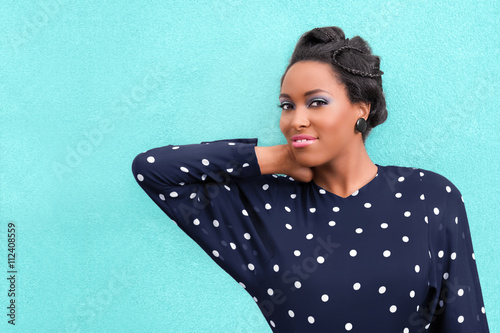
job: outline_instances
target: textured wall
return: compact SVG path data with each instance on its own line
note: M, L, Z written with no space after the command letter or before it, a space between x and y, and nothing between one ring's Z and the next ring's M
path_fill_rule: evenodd
M197 332L271 332L252 298L162 213L137 185L131 172L131 162L138 153L154 147L240 137L257 137L261 146L283 143L278 125L280 112L278 108L279 80L300 34L316 26L339 25L349 38L357 34L367 39L381 59L390 118L372 132L365 145L374 163L421 167L445 175L461 190L467 210L488 319L493 333L500 324L499 279L499 131L499 1L462 0L433 2L400 0L355 2L349 1L268 1L257 4L240 0L196 1L131 1L7 0L0 3L0 213L0 307L7 313L7 225L10 220L17 225L17 330L25 332L96 332L100 331ZM4 313L0 323L0 332L11 328Z

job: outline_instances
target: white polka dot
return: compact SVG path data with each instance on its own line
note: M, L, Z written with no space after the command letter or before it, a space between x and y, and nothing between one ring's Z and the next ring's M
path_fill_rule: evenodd
M358 228L354 231L358 234L360 234L364 231L363 230L362 228Z
M390 306L390 309L389 309L391 313L395 313L397 311L397 307L394 305Z
M326 191L324 189L320 189L319 192L321 194L326 194Z
M464 290L463 289L459 289L458 291L458 295L461 296L465 295L464 294Z
M244 237L245 239L250 240L251 239L251 235L248 233L244 233Z
M301 289L301 283L299 281L295 281L294 284L295 288L299 289L300 287Z
M409 237L407 236L403 236L402 238L403 242L407 243L409 241Z
M446 186L446 190L449 194L451 191L451 187L450 186Z
M454 251L450 256L451 259L454 260L455 260L457 255L456 254Z
M289 309L288 314L292 319L295 315L294 312L291 310L290 311Z
M194 221L193 219L193 224L195 225L199 225L200 223L199 219L195 219Z
M201 178L203 182L207 177L207 175L206 174L202 174Z
M424 174L423 172L420 172L420 175L421 177L425 175Z
M335 226L336 224L336 222L334 221L329 221L329 225L331 226Z
M170 192L170 197L178 197L178 193L174 191Z
M179 149L179 146L173 146L172 149L174 150Z
M441 258L444 256L444 251L442 250L441 249L438 253L438 257Z
M402 194L398 192L398 193L395 194L396 199L397 198L401 198L402 196Z
M137 178L139 181L143 181L144 180L144 176L142 174L138 174L137 177Z
M385 257L389 257L391 254L392 253L388 250L386 250L383 252L383 256Z
M165 196L163 194L159 194L160 199L164 201L165 201Z
M280 271L279 270L279 265L275 264L273 267L273 270L276 272Z
M296 194L292 194L289 196L293 199L297 198L296 197Z
M354 326L350 323L346 323L345 325L345 329L348 331L351 331L353 327Z
M262 186L263 190L267 190L269 187L269 185L267 184L265 184Z
M409 211L405 211L404 216L407 217L411 216L411 212Z
M275 293L274 292L272 288L268 288L267 293L269 293L267 294L271 296Z
M447 272L446 271L443 275L443 279L447 280L449 277L449 273Z
M229 191L232 189L227 185L224 185L224 188Z
M386 291L386 287L385 286L381 286L379 289L379 293L382 294L384 294Z
M463 323L464 319L464 316L459 316L457 320L458 320L459 323Z
M285 206L284 208L287 212L291 212L291 209L289 207Z
M405 178L402 176L398 178L399 183L400 182L403 182Z
M202 159L202 164L206 166L208 166L210 164L208 159Z
M354 290L359 290L361 286L362 285L358 282L354 284L353 287Z
M266 203L265 208L266 209L268 210L271 209L271 205L268 203Z
M212 252L215 257L219 257L219 255L218 251L214 250Z
M197 194L193 192L194 193L191 193L189 198L191 199L195 198Z
M253 271L255 268L255 266L251 263L249 263L248 266L249 270Z
M368 203L368 202L364 204L365 209L366 208L370 208L371 207L371 203Z
M306 235L306 239L310 240L311 239L313 238L313 234L310 233Z
M154 163L155 162L155 158L153 156L149 156L148 158L147 156L147 161L150 163Z
M483 307L485 306L481 307L481 311L484 315L485 313L485 307Z
M349 256L355 257L357 255L357 251L355 249L351 249L353 250L350 250L349 254L351 255Z
M413 290L411 290L409 295L410 295L411 298L414 298L415 296L415 291Z
M294 255L296 256L300 256L301 252L298 250L294 250Z
M219 227L219 222L217 220L213 220L213 223L214 227Z
M230 246L234 251L236 249L236 245L232 242L230 242Z
M428 217L426 216L425 215L424 220L427 224L428 222Z
M475 260L475 255L476 254L472 253L472 259Z
M336 206L332 208L333 212L339 212L340 210L340 208Z
M316 210L316 208L311 208L308 210L312 213L314 213Z
M404 328L403 333L409 333L410 332L408 328Z
M418 273L420 272L420 266L419 265L415 265L415 272Z
M318 256L317 258L317 262L321 264L324 263L325 260L323 256Z
M233 171L233 168L230 168L226 169L227 172L230 173Z
M239 283L242 287L246 289L246 285L242 282L239 282Z
M425 200L425 195L423 194L421 194L420 198L421 200Z
M244 209L243 208L242 213L244 216L248 216L248 212Z
M321 299L323 302L327 302L329 300L329 296L327 294L323 294L321 297Z
M383 223L380 225L382 229L384 229L388 228L388 224L387 223Z
M182 166L181 168L180 166L180 170L186 173L190 172L189 171L186 167Z
M315 320L313 316L308 316L308 322L312 324L316 321Z
M270 325L273 327L275 327L275 322L274 324L273 320L270 320Z
M241 166L244 167L248 167L249 165L249 163L245 163Z
M437 215L439 214L439 210L436 206L433 210L434 214Z
M455 223L458 224L458 217L455 217Z
M285 225L287 229L291 230L292 228L292 226L291 225L287 223L286 225Z
M255 302L258 302L258 299L254 296L253 298Z

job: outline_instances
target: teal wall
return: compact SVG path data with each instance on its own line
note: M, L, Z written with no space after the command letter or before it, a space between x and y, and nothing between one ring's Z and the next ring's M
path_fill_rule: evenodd
M373 130L365 145L374 163L426 168L444 175L460 189L465 200L490 329L497 333L500 322L499 278L499 144L499 2L467 0L443 1L328 1L313 0L249 2L241 0L196 1L136 1L3 0L0 5L0 221L0 319L0 331L49 332L271 332L251 296L170 221L136 183L131 172L131 162L138 153L154 147L230 138L257 137L261 146L284 143L278 124L280 113L278 107L279 81L300 34L315 27L337 25L344 29L346 37L363 36L380 57L389 114L387 121ZM7 223L14 222L17 230L16 328L7 324Z

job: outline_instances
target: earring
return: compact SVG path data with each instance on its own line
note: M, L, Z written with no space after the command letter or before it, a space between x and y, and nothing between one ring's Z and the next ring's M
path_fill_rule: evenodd
M359 118L356 123L356 127L355 125L356 130L362 133L366 130L367 124L365 119L363 118Z

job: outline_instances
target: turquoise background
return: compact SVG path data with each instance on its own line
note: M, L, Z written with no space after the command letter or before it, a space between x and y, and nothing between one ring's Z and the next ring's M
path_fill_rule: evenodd
M300 34L315 27L339 25L350 39L357 34L365 38L380 57L389 116L386 122L373 130L365 144L372 160L377 164L419 167L441 173L456 185L464 196L490 329L499 333L500 315L499 285L499 149L499 2L466 0L444 1L264 1L256 3L239 0L195 1L72 1L66 0L2 1L0 5L0 249L0 303L1 313L0 331L51 332L272 332L252 298L184 233L141 190L130 171L134 156L152 147L233 138L258 138L260 147L284 143L278 124L281 111L277 108L280 79ZM17 227L16 327L7 324L7 225L11 220Z

